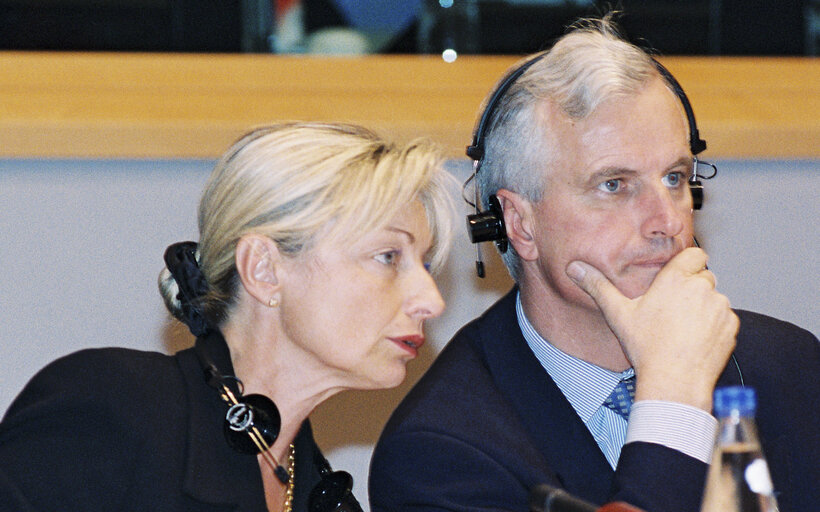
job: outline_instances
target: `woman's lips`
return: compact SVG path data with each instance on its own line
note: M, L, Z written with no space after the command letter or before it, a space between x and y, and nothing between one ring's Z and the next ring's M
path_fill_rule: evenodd
M421 335L407 335L409 336L391 337L389 339L414 356L416 356L419 348L424 344L425 338Z

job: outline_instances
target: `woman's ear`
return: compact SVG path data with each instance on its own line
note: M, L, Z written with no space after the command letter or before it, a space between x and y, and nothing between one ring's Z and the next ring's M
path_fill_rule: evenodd
M532 203L521 195L505 189L499 189L496 194L502 209L508 240L522 260L532 261L538 259L538 249L535 241Z
M279 292L279 280L277 276L277 269L281 256L276 243L268 237L251 233L241 237L237 244L235 254L235 262L238 275L243 286L248 293L257 300L265 305L270 305Z

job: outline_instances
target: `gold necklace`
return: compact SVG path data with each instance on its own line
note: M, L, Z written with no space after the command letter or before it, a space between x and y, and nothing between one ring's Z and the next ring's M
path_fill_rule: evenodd
M295 448L294 444L290 444L288 458L288 474L289 478L286 490L283 508L283 512L292 512L292 505L294 494L294 490L295 484L294 480L295 466Z

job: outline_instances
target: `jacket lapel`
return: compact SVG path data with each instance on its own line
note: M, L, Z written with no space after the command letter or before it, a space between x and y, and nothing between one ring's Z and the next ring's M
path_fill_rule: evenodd
M481 353L501 392L511 403L534 442L569 492L585 496L590 500L602 503L607 499L614 474L593 437L562 393L538 361L524 339L517 322L515 307L517 289L514 289L489 311L481 325L484 330L477 338L477 350Z

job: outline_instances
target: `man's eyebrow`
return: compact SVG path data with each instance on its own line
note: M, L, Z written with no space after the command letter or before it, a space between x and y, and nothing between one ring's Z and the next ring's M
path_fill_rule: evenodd
M694 164L694 157L683 156L670 165L666 170L671 170L680 167L684 167L691 168Z
M604 180L629 176L633 176L639 174L635 170L622 167L607 167L596 171L589 175L587 179L585 180L587 185L597 185L598 182Z

